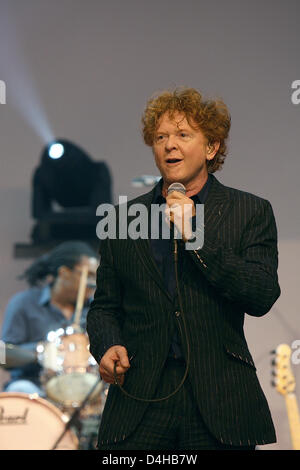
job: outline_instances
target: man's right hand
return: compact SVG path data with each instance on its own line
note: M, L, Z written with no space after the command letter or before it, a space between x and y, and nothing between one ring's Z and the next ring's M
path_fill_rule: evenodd
M117 364L116 371L117 377L120 384L122 385L124 381L124 376L125 372L129 369L130 365L126 348L124 346L116 345L108 349L101 359L99 368L100 376L106 383L113 384L115 383L114 373L114 369L115 363Z

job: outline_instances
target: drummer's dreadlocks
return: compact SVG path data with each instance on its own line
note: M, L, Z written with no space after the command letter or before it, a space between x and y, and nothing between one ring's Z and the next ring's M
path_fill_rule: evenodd
M48 253L41 256L28 268L25 271L18 279L25 279L30 286L36 286L41 284L49 278L50 280L50 284L53 283L57 276L58 270L61 266L65 266L71 269L73 269L75 265L79 263L82 256L94 257L97 258L97 255L93 249L86 243L79 241L68 241L62 243Z

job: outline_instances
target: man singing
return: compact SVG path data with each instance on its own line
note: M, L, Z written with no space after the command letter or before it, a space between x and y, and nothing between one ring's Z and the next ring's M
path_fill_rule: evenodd
M271 205L268 201L252 194L224 186L212 174L222 168L227 152L226 142L230 128L230 115L223 101L204 100L198 90L185 88L161 93L148 101L142 120L144 141L151 147L162 178L152 191L137 198L127 205L144 204L150 212L152 204L166 204L166 220L180 236L177 242L178 260L174 261L174 239L161 237L157 239L111 237L102 240L100 248L101 264L97 273L97 289L87 317L87 328L90 340L90 351L98 362L102 379L111 384L100 426L98 449L189 450L254 449L256 445L275 442L276 436L267 402L257 378L255 365L246 343L243 328L245 314L258 317L266 314L280 295L277 274L278 258L276 225ZM199 204L204 204L204 243L191 249L189 245L191 233L199 229L195 210ZM185 191L167 191L174 182L183 184ZM184 207L192 207L187 221Z

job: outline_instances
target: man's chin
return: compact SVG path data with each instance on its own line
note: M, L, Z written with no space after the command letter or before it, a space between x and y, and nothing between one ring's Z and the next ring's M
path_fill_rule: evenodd
M185 178L182 176L168 176L170 175L163 177L163 180L165 184L169 186L169 185L173 183L178 182L182 184L185 184Z

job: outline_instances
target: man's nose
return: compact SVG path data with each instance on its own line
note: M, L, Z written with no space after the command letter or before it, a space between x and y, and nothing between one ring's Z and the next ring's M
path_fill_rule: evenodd
M166 140L166 144L165 145L167 150L169 150L169 151L175 148L177 148L176 137L177 136L171 135L170 134Z

